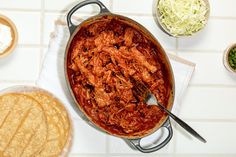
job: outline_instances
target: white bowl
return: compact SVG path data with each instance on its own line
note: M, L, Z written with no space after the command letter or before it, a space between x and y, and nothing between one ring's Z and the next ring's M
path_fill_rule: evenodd
M230 51L232 48L236 48L236 43L233 44L227 47L225 51L224 52L223 59L223 63L226 69L230 72L236 74L236 70L232 68L229 64L228 56Z
M4 53L0 53L0 58L4 57L11 53L15 48L17 44L18 40L18 34L17 29L15 25L9 18L5 16L0 14L0 24L3 24L11 28L11 32L12 40L11 45L4 51L2 52Z
M175 35L171 33L167 27L162 23L160 17L161 15L159 11L158 6L160 0L156 0L155 4L154 5L154 14L158 23L158 24L162 30L163 31L167 34L174 37L192 36L193 35L200 31L201 30L205 27L208 21L210 14L210 5L208 0L202 0L205 1L206 4L208 9L207 13L205 14L206 20L207 21L205 25L199 30L195 32L192 32L194 33L189 35L181 34Z

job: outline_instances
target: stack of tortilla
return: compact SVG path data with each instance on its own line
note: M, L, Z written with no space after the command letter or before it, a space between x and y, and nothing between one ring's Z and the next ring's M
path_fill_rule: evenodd
M66 152L70 146L71 136L71 122L67 112L63 105L54 97L49 93L43 90L34 90L29 92L10 92L0 95L0 156L3 157L49 157L53 157L64 156Z

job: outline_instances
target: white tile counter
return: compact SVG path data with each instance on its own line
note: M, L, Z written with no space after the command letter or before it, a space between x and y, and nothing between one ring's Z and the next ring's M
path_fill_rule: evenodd
M204 144L186 134L181 128L174 126L174 135L171 141L166 147L159 151L151 154L143 154L137 151L131 150L127 144L122 140L102 133L87 125L84 121L77 117L74 124L75 130L74 142L69 157L142 157L146 156L159 157L236 157L236 76L233 76L227 72L222 63L223 50L230 44L236 41L236 0L210 0L211 12L209 22L205 29L194 36L176 39L167 35L160 30L154 20L152 13L153 0L101 0L107 7L110 11L127 16L143 24L160 42L165 49L174 53L179 56L196 63L196 68L193 77L187 90L182 100L180 116L182 118L202 134L206 138L208 142ZM47 50L50 37L50 33L54 30L54 22L60 16L64 16L69 9L81 0L20 0L0 0L0 14L4 14L13 20L17 27L19 34L19 44L12 54L7 57L0 60L0 89L15 85L24 84L33 85L38 78L44 55ZM89 6L80 10L78 15L82 17L87 17L95 14L98 8L93 6Z

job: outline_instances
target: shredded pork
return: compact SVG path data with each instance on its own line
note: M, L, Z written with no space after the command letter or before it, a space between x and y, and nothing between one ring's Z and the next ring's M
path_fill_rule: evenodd
M144 103L138 100L136 96L133 93L133 85L130 79L132 77L146 84L155 95L159 101L165 105L167 105L168 93L167 87L169 82L164 79L166 74L162 64L155 55L158 51L147 38L131 26L114 19L110 20L105 19L84 27L77 33L72 42L69 51L70 52L68 60L68 74L72 88L77 100L86 113L95 123L109 132L118 135L138 135L154 128L164 114L158 107L154 105L148 106Z

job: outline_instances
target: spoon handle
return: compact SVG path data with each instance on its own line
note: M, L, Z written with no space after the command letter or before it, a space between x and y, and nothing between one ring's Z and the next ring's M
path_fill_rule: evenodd
M191 127L186 123L179 118L168 110L163 106L159 103L157 101L157 103L160 107L162 110L163 110L173 119L181 126L186 130L192 135L198 139L202 142L206 143L207 141L200 135Z

